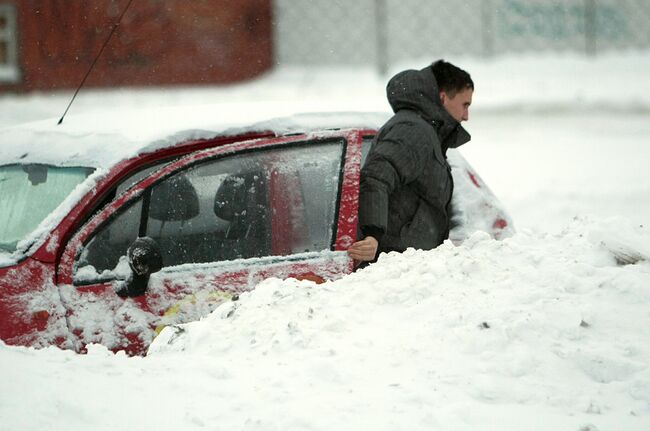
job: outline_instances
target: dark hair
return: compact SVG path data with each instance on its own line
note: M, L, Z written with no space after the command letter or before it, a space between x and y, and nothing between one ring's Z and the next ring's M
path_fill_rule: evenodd
M474 84L469 74L465 71L450 63L441 59L431 64L431 69L436 79L438 85L439 91L443 91L454 97L457 93L469 88L473 90L474 88Z

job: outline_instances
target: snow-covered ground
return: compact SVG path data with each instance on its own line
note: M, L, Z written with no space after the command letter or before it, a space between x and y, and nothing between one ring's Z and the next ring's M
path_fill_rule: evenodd
M387 430L410 429L471 430L510 429L591 431L595 430L650 430L650 231L650 52L633 52L587 59L569 56L488 60L448 58L470 70L477 86L468 128L474 140L460 150L511 212L519 234L499 243L478 232L461 246L446 244L433 251L386 255L377 264L338 281L319 285L291 280L268 280L236 302L224 304L207 318L179 329L168 328L154 343L147 358L128 358L95 345L86 356L54 349L36 350L0 345L0 429L116 429ZM154 90L83 91L69 113L100 113L100 108L256 100L289 102L305 98L333 102L357 99L371 111L388 109L383 95L386 78L367 70L302 70L282 68L251 83L221 88ZM0 126L61 115L71 94L0 95ZM423 67L425 61L404 66Z

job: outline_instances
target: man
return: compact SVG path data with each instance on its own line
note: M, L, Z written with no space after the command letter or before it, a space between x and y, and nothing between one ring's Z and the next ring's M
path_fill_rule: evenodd
M403 252L406 248L431 249L437 247L448 237L450 226L450 203L453 190L451 171L446 159L447 149L457 147L469 141L471 137L459 123L468 120L474 85L469 74L442 59L419 71L413 70L403 71L392 78L387 85L387 98L395 114L381 129L374 141L361 172L359 211L359 224L362 238L348 249L349 256L365 265L376 260L379 253L393 251Z

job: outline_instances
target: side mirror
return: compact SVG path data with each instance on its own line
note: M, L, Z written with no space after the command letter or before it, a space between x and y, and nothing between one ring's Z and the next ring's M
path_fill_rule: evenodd
M139 237L131 244L127 250L127 258L132 274L120 288L115 292L122 297L134 297L143 295L146 291L150 275L158 271L162 268L162 257L157 243L151 237Z

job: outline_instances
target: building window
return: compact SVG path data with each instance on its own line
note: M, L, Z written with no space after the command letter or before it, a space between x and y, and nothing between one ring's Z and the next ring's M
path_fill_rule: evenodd
M17 58L17 36L16 13L13 5L0 4L0 83L13 82L18 81L19 77Z

